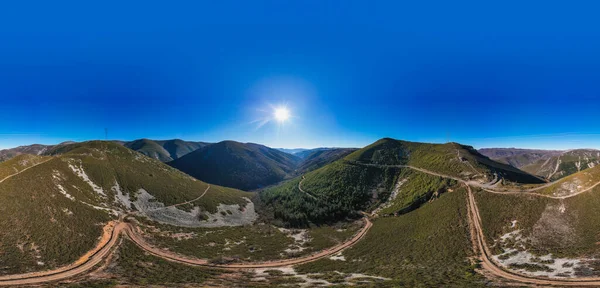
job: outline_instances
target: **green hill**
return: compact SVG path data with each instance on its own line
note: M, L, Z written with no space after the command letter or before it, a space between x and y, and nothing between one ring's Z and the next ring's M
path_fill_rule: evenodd
M455 189L456 182L409 169L405 165L416 167L466 180L484 183L510 184L517 183L543 183L540 179L508 165L496 162L480 154L471 147L454 143L440 144L417 143L384 138L341 159L276 187L267 188L260 193L261 202L272 217L294 226L305 226L311 223L324 223L333 222L350 217L358 217L360 211L371 211L384 204L380 212L384 214L406 213L450 190Z
M206 146L169 163L172 166L196 178L209 183L246 190L251 190L270 185L285 179L293 171L300 161L298 157L261 145L250 143L241 143L233 141L225 141Z
M103 225L125 212L138 211L140 215L162 223L192 227L209 227L213 225L240 225L252 222L255 217L254 206L248 199L251 194L237 190L208 184L194 179L165 164L112 142L93 141L62 146L51 151L52 157L22 155L0 164L0 175L14 175L0 183L0 250L3 254L0 258L0 275L50 269L72 262L92 248L102 232ZM191 204L175 207L167 206L192 200ZM224 212L231 209L231 214Z
M14 157L9 160L5 161L0 164L0 181L6 177L22 171L26 169L49 159L49 157L38 156L29 154L21 154Z
M310 153L303 154L308 151L301 152L296 154L297 156L303 158L296 169L295 174L302 174L319 168L345 157L358 149L352 148L328 148L326 149L320 149L310 150Z
M467 180L491 181L497 176L507 182L524 183L541 183L540 179L509 165L494 161L482 155L472 147L456 143L436 144L411 142L385 138L347 156L345 160L368 164L391 165L408 165L450 175Z
M436 201L425 205L420 209L408 214L397 217L380 217L373 220L373 226L364 239L340 254L344 261L329 259L322 259L315 262L299 265L296 270L303 273L324 273L330 275L349 273L359 273L367 275L375 275L388 278L390 282L368 287L487 287L485 278L473 270L477 267L468 260L474 256L469 237L469 226L467 220L467 210L465 189L460 189L454 192L443 195Z
M147 156L164 162L168 162L179 158L191 152L208 145L208 143L202 142L198 142L184 141L179 139L167 140L158 140L141 139L129 142L125 142L122 144L126 147L139 152Z
M596 260L600 252L600 233L600 215L597 208L600 203L600 187L598 186L584 193L577 194L565 199L554 199L524 194L512 194L508 195L480 192L475 194L482 220L483 228L488 244L500 265L525 274L557 278L572 277L600 277ZM564 178L547 190L552 196L554 188L559 188L558 192L562 191L560 185L571 182L576 178L583 178L584 173L599 174L595 167ZM600 176L593 181L600 181Z
M590 190L592 187L600 182L600 166L596 166L573 174L553 182L553 184L535 192L538 193L549 195L556 197L563 197L570 196Z

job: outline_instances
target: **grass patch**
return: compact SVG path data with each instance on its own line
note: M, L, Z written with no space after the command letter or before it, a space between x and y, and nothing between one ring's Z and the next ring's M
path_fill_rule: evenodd
M345 261L337 261L325 259L297 266L297 270L303 273L318 273L338 271L345 273L362 273L374 276L381 276L393 279L394 286L411 287L484 287L483 277L475 273L467 258L473 254L469 237L467 218L466 196L463 188L459 192L442 195L439 200L429 203L414 211L398 217L387 217L374 220L374 225L364 238L354 246L344 251Z
M166 225L143 219L138 219L146 222L143 228L147 234L152 236L147 240L157 246L167 248L174 252L199 258L229 261L233 260L248 261L260 261L286 258L284 250L295 241L270 225L253 225L237 227L207 228L189 228ZM186 234L190 237L174 237L178 234Z
M146 253L138 248L137 246L128 240L124 240L118 250L116 261L117 265L108 269L108 272L117 274L123 283L137 285L162 285L192 283L202 283L223 273L228 273L224 271L173 263Z

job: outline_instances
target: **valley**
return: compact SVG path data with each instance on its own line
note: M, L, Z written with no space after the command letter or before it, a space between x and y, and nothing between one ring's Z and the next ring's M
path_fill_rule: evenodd
M161 162L114 143L97 141L71 144L53 150L48 156L20 155L0 164L0 194L17 209L22 206L22 197L33 199L35 205L49 205L37 210L38 216L20 228L24 233L2 234L5 251L13 251L1 260L14 268L0 274L0 285L30 285L62 282L77 279L84 281L105 281L102 275L127 262L117 251L125 247L130 251L143 251L143 256L166 260L168 265L198 266L203 276L196 280L232 285L243 278L259 286L277 283L344 283L351 285L359 279L365 283L394 286L432 285L469 286L501 285L508 283L532 285L587 286L600 285L600 272L596 272L597 235L588 233L600 229L592 207L597 201L600 167L594 167L548 183L508 165L491 161L467 146L456 144L432 144L383 139L362 149L342 152L343 157L277 185L252 193L205 183L180 172ZM71 253L59 257L51 253L67 244ZM35 187L27 194L11 196L17 187ZM7 211L9 216L25 218L33 216ZM47 222L67 229L43 229ZM427 243L434 239L441 242L433 251ZM82 229L79 238L70 236L73 229ZM433 273L429 266L445 266ZM46 184L32 186L28 180Z

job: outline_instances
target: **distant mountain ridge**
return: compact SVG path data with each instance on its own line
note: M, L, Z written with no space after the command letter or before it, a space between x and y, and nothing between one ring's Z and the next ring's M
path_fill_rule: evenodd
M483 148L478 150L481 154L486 156L494 160L511 165L518 168L531 164L541 159L547 159L553 156L559 155L565 151L559 150L550 150L532 149L510 148Z
M243 143L232 141L224 141L208 145L173 161L168 164L194 177L210 183L246 190L257 189L280 181L286 178L288 174L292 173L301 160L295 156L278 150L254 143Z
M296 155L303 159L299 165L296 170L296 174L300 175L301 174L315 170L328 164L343 158L355 151L359 149L356 148L318 148L297 153Z
M310 149L306 148L296 148L292 149L280 148L274 148L276 149L283 152L294 155L303 159L312 154L315 152L322 151L334 150L345 149L352 149L356 150L359 148L348 148L328 147L317 147L319 148L314 148Z
M273 148L280 151L286 153L294 155L294 154L309 150L311 149L299 148L294 148L290 149L286 148Z
M478 150L483 154L494 160L511 165L529 173L543 177L549 180L556 180L595 166L600 164L600 150L590 149L577 149L561 151L559 150L544 150L528 149L506 148L487 148Z
M165 162L172 161L209 144L205 142L199 142L185 141L180 139L162 140L140 139L123 143L124 146L150 157Z
M0 150L0 162L2 162L13 158L19 155L27 154L30 155L45 155L49 151L55 147L58 147L75 143L76 142L70 141L67 141L54 145L33 144L29 145L20 146L13 148L6 149Z
M178 159L168 163L170 165L196 178L209 183L245 190L259 189L316 169L342 158L356 150L352 148L320 148L301 151L295 154L303 155L301 157L262 145L253 143L243 143L232 141L225 141L208 145Z

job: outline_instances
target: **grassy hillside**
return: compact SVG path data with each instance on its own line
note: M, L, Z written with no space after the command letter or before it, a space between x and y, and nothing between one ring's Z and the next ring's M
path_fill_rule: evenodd
M594 185L600 182L600 166L595 166L595 167L581 171L566 177L557 180L554 184L535 192L559 197L568 196L587 190Z
M404 214L416 209L428 202L435 200L443 194L456 189L457 182L453 180L447 179L408 169L404 169L398 176L398 181L386 203L381 208L378 214L383 215L395 215Z
M350 154L359 149L351 148L333 148L329 149L318 149L307 151L302 152L295 154L299 157L303 159L302 160L296 169L295 173L299 175L310 171L315 170L328 164L343 158ZM305 152L311 152L309 153L304 153Z
M97 239L101 235L103 223L107 222L111 217L108 213L69 199L63 196L54 182L53 171L68 171L63 162L57 158L28 170L7 180L0 184L0 241L0 249L2 253L0 264L2 274L9 274L48 269L67 264L75 260L93 247ZM74 182L73 184L85 191L86 186ZM71 188L75 194L76 188ZM87 196L83 199L89 200Z
M29 154L22 154L8 160L0 163L0 181L6 177L22 171L27 168L33 166L49 159L49 157L31 155Z
M53 150L54 157L44 159L37 156L23 155L0 164L0 171L13 169L13 164L27 160L31 163L49 159L49 161L31 168L0 183L0 250L2 254L0 265L2 274L16 273L53 268L72 262L93 247L107 221L126 211L140 211L141 215L172 223L181 218L187 224L194 219L196 225L210 224L204 218L216 218L226 222L230 216L221 215L223 207L238 207L232 214L254 213L252 204L241 197L251 197L249 193L213 185L207 190L208 184L194 179L163 163L111 142L93 141L68 145ZM163 207L196 199L186 206L167 208Z
M123 143L124 146L131 149L139 152L147 156L164 162L168 162L179 158L191 152L208 145L209 143L185 141L179 139L167 140L158 140L141 139Z
M359 211L371 211L380 206L384 206L378 212L382 214L401 214L409 212L444 193L456 185L455 181L451 181L394 165L409 165L469 180L488 182L497 177L506 182L542 183L542 181L509 165L498 163L478 153L470 147L454 143L442 144L428 144L402 141L386 138L354 152L344 158L278 186L266 189L260 193L260 200L271 216L293 226L305 226L311 223L328 223L359 216ZM302 192L297 186L302 181Z
M339 161L304 175L305 179L302 183L302 193L297 186L303 177L293 179L275 187L268 188L258 193L264 209L273 217L291 226L306 226L312 223L318 224L329 223L348 218L360 217L359 210L369 210L387 199L394 184L399 170L395 168L387 168L383 169L371 167L363 167Z
M520 195L502 195L482 192L476 193L476 198L482 219L484 231L488 244L499 259L513 264L510 268L519 269L526 266L530 271L544 271L554 277L562 277L574 275L583 276L599 276L597 261L587 261L587 259L597 259L600 254L600 233L600 213L597 208L600 203L600 188L596 188L591 191L564 200Z
M231 141L223 141L197 150L168 164L196 178L209 183L246 190L256 189L276 183L286 178L289 173L293 172L300 159L292 155L260 145L251 143L242 143Z
M469 237L465 191L461 190L443 195L439 199L431 203L425 204L422 208L398 217L384 217L373 220L373 226L365 238L352 247L341 253L345 261L326 259L298 266L296 270L306 273L324 273L338 271L344 273L360 273L372 276L380 276L392 279L390 284L385 284L390 287L485 287L485 281L482 276L474 272L474 268L468 260L473 254Z
M541 183L541 180L512 166L494 161L480 154L474 148L456 143L436 144L411 142L384 138L347 156L344 160L372 164L395 165L409 165L466 179L475 179L483 181L491 181L497 175L508 182L527 183Z

